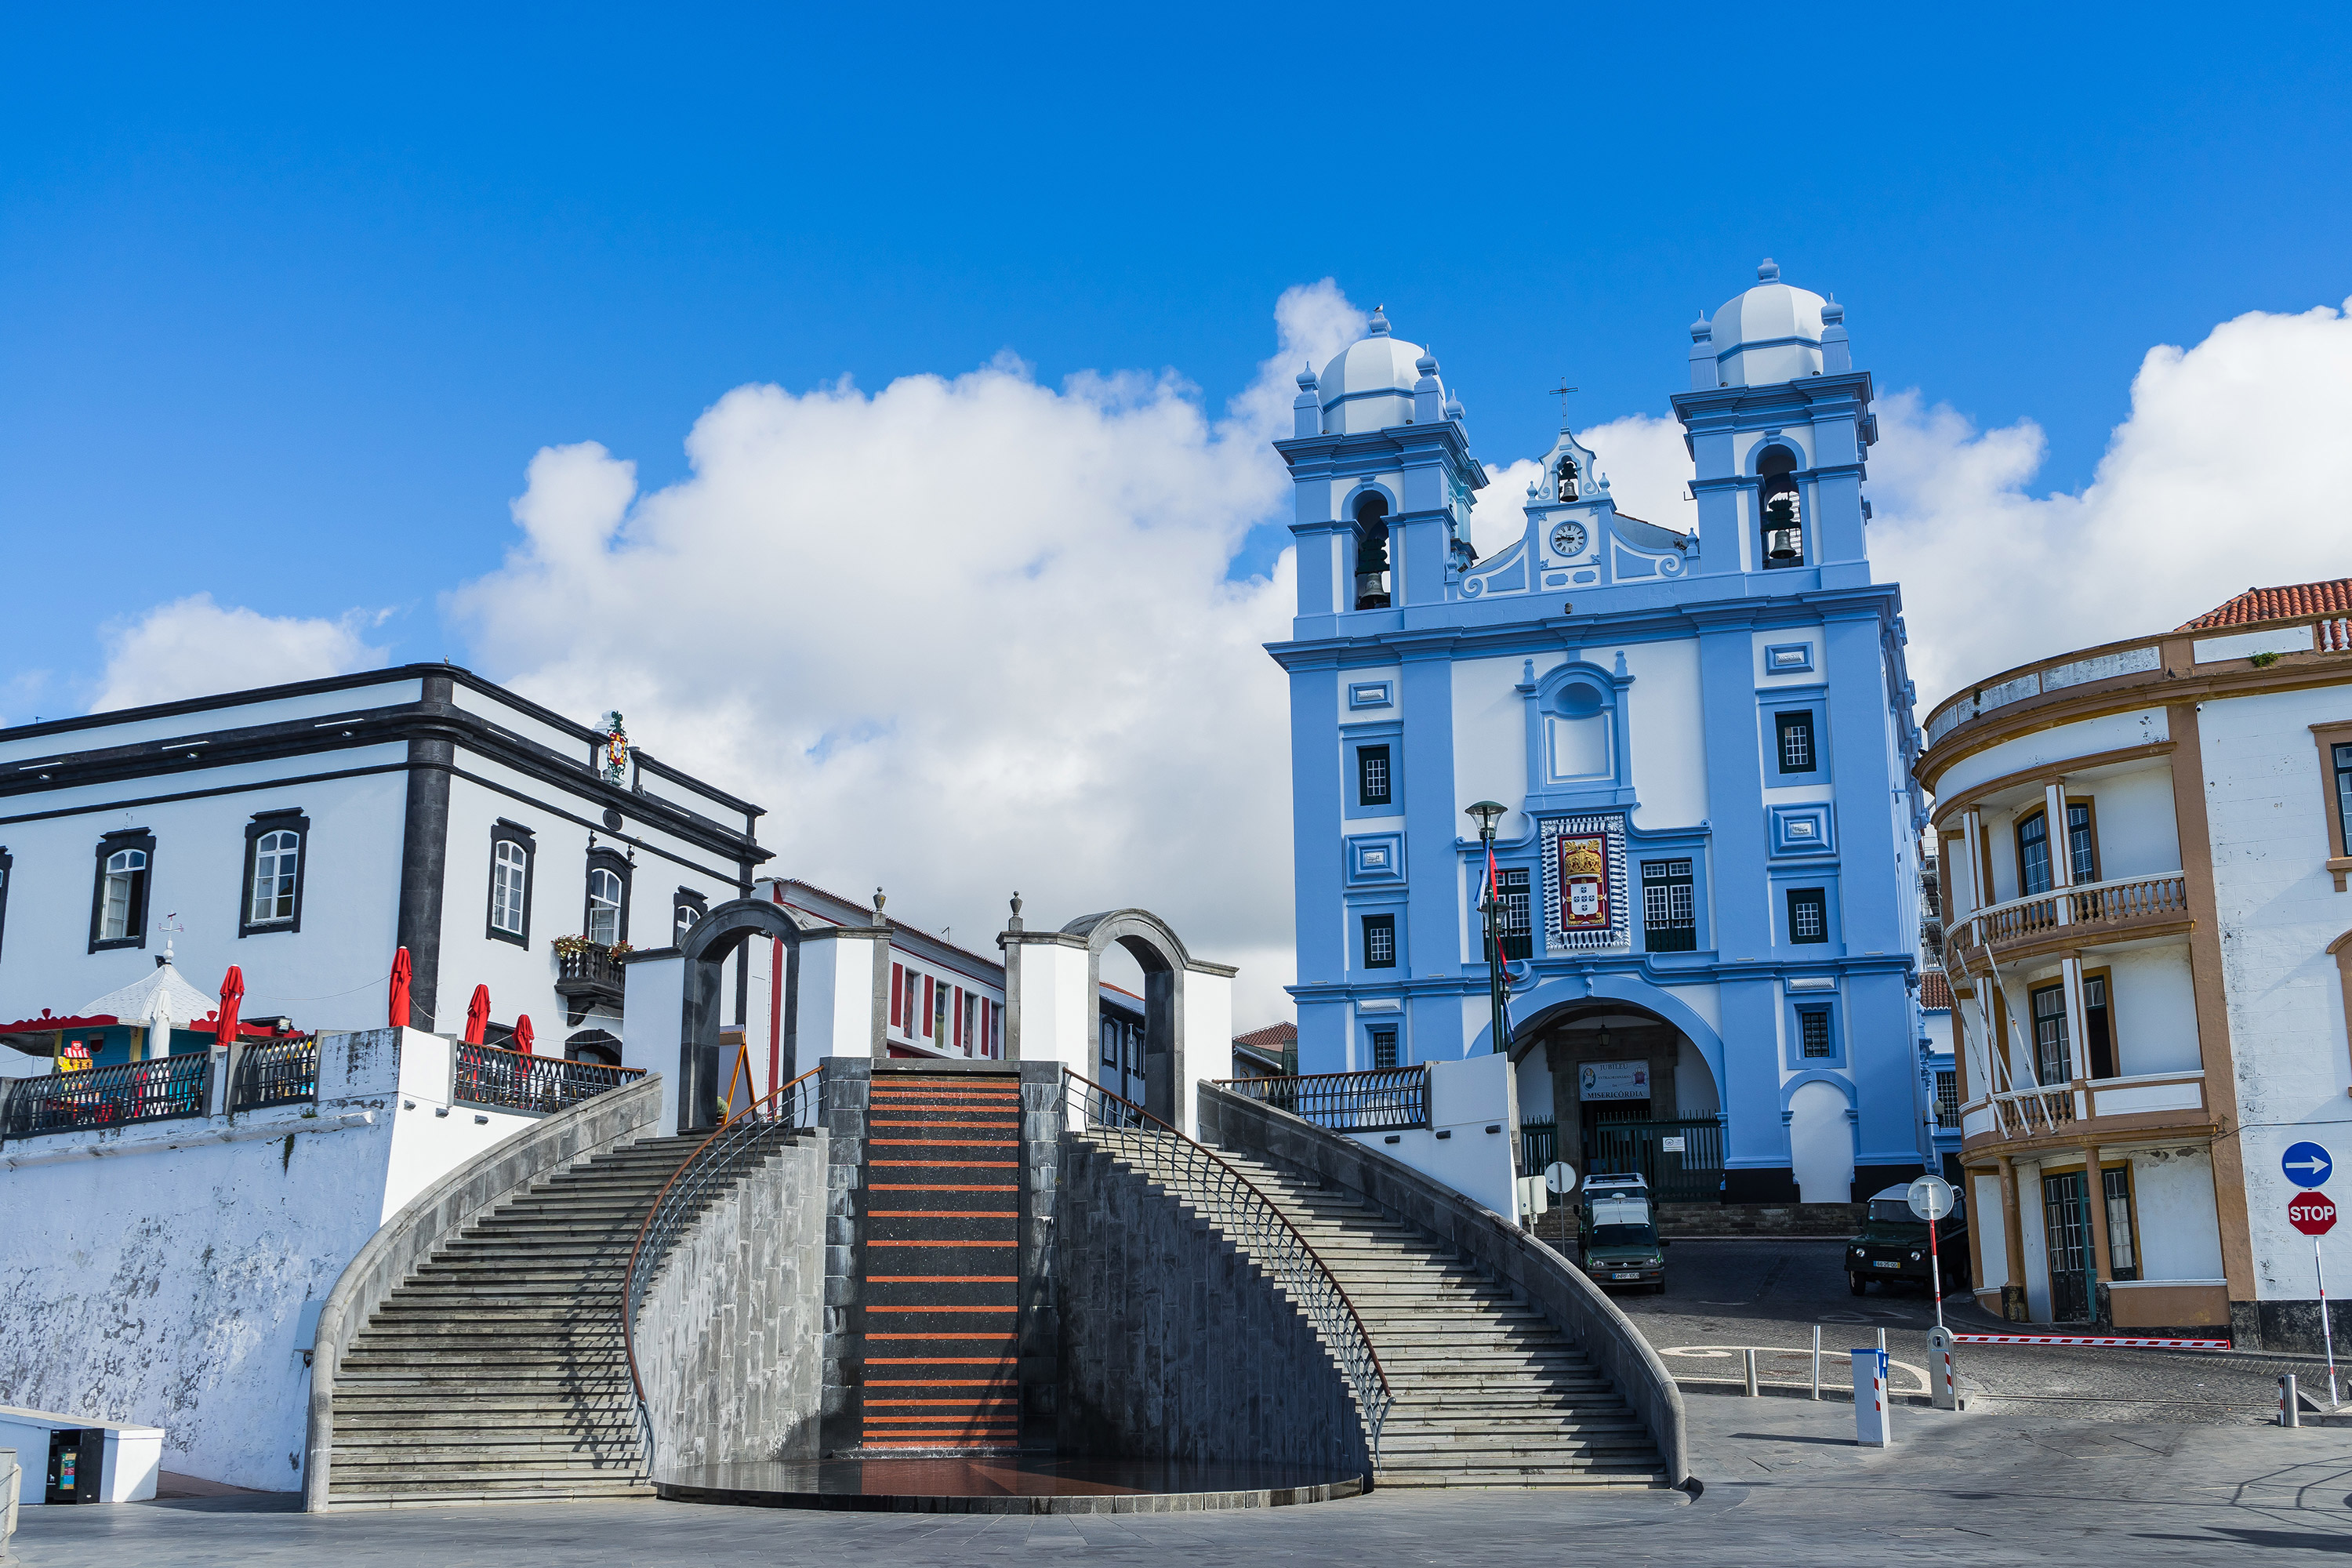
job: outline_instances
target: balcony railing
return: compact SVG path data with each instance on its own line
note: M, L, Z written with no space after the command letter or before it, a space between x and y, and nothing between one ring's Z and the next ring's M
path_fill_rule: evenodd
M212 1052L205 1050L138 1062L87 1068L40 1078L17 1080L6 1087L5 1124L0 1124L0 1135L11 1139L206 1115L212 1085Z
M536 1114L551 1113L627 1084L643 1076L645 1070L530 1055L482 1045L460 1043L456 1047L454 1099L461 1102Z
M2045 1137L2063 1131L2084 1137L2096 1137L2101 1118L2172 1112L2200 1118L2206 1110L2201 1069L2084 1080L2074 1084L2030 1087L1995 1094L1961 1108L1960 1122L1968 1135L1994 1131L2006 1139Z
M238 1054L230 1099L231 1110L255 1110L283 1104L310 1102L317 1098L319 1047L315 1037L244 1046Z
M2077 886L1992 905L1954 921L1946 932L1947 946L1962 953L1990 952L2057 935L2070 928L2080 928L2081 940L2093 942L2144 927L2189 919L2185 872L2170 871Z
M1353 1072L1221 1080L1218 1086L1339 1132L1380 1131L1428 1127L1430 1121L1427 1066L1418 1066Z

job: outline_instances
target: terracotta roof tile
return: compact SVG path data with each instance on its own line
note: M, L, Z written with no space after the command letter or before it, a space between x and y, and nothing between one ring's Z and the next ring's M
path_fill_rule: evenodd
M1932 1011L1952 1009L1953 1000L1947 976L1940 969L1923 972L1920 991L1920 1005L1924 1010Z
M1297 1029L1295 1023L1279 1023L1234 1037L1234 1044L1263 1049L1278 1050L1297 1042Z
M2183 633L2246 626L2294 617L2352 615L2352 576L2273 587L2252 587L2221 605L2175 629Z

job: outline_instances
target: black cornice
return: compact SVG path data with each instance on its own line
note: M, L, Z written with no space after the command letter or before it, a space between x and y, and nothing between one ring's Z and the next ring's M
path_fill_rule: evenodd
M216 768L421 741L443 741L740 864L756 864L772 858L749 834L734 830L657 796L609 784L582 758L570 758L452 704L420 701L23 760L0 768L0 801L73 788L199 773ZM100 727L139 718L211 710L306 693L383 685L387 672L240 693L233 700L205 699L0 731L0 740ZM603 737L470 678L466 683L593 742ZM463 675L446 666L418 666L389 674ZM664 766L655 770L660 777L681 778Z

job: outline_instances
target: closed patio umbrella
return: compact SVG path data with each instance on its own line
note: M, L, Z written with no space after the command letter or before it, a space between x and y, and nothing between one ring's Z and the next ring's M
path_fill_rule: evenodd
M402 946L397 949L391 971L389 994L388 1022L391 1026L405 1028L410 1024L412 965L408 950Z
M524 1055L531 1055L533 1051L534 1030L529 1015L521 1015L517 1021L512 1040L512 1048Z
M221 986L217 1016L216 1044L225 1047L234 1046L238 1038L238 1016L246 987L240 966L233 964L227 969Z
M467 1005L463 1040L466 1044L479 1045L484 1043L486 1026L491 1007L490 996L486 984L478 984Z

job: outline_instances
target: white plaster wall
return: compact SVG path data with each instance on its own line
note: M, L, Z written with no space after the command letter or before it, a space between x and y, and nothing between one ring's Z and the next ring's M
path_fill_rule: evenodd
M446 1037L402 1030L398 1061L400 1108L393 1118L378 1208L378 1223L387 1221L441 1176L493 1144L527 1129L537 1119L525 1115L453 1100L455 1043ZM370 1037L352 1036L340 1038L358 1041Z
M1549 1058L1549 1047L1547 1044L1530 1052L1517 1064L1515 1091L1522 1117L1527 1122L1551 1121L1556 1116L1553 1078Z
M227 1119L152 1123L10 1143L9 1156L47 1161L0 1170L0 1385L24 1406L164 1427L163 1467L204 1479L276 1492L299 1489L310 1383L294 1342L303 1302L321 1299L385 1214L389 1180L415 1187L490 1149L525 1119L494 1114L487 1126L464 1112L436 1119L431 1102L403 1109L401 1060L390 1030L322 1039L320 1105L279 1107ZM425 1044L411 1031L396 1037L411 1051ZM74 1157L81 1147L103 1147L105 1157ZM235 1132L238 1142L193 1142Z
M2006 1219L2001 1205L2000 1178L1996 1175L1974 1175L1970 1180L1969 1224L1978 1240L1980 1274L1974 1283L1977 1288L1990 1289L2007 1284Z
M2351 1072L2338 973L2325 946L2352 925L2352 895L2336 894L2324 864L2331 850L2323 809L2321 760L2309 726L2352 720L2352 684L2206 702L2199 710L2226 1001L2237 1088L2258 1295L2305 1300L2314 1295L2310 1242L2285 1223L2285 1205L2296 1189L2279 1166L2284 1146L2302 1138L2314 1138L2341 1161L2352 1158L2352 1142L2342 1124Z
M2110 970L2111 1031L2116 1045L2117 1070L2123 1076L2198 1069L2201 1064L2193 983L2185 942L2150 948L2127 950L2102 955Z
M1461 813L1468 805L1486 798L1516 807L1498 823L1498 835L1508 839L1529 832L1529 821L1515 809L1528 787L1525 699L1515 689L1522 680L1525 666L1521 657L1456 660L1451 667L1454 731L1454 820L1467 824ZM1554 653L1536 658L1537 678L1564 661ZM1349 831L1364 831L1363 825L1351 821Z
M1676 1109L1679 1117L1703 1116L1721 1110L1719 1089L1703 1054L1696 1044L1685 1038L1679 1048L1674 1068Z
M226 705L195 712L117 720L102 725L0 742L0 763L22 760L352 712L421 700L421 680L410 678L301 696Z
M666 1133L678 1127L678 1096L685 962L681 956L670 954L634 959L626 966L622 1065L659 1074L663 1084L663 1101L656 1127ZM803 949L800 997L803 1010L812 1005L811 970L824 967L809 962L815 950L832 943L818 943ZM813 1064L819 1050L805 1044L802 1048ZM829 997L829 980L820 975L819 984Z
M2039 1166L2020 1163L2015 1172L2020 1201L2020 1224L2029 1317L2035 1321L2050 1322L2052 1310L2049 1280L2049 1268L2041 1170Z
M1636 826L1654 828L1690 826L1709 816L1697 641L1693 637L1633 645L1622 649L1633 684L1625 700L1633 775L1641 802L1633 818Z
M1232 981L1229 977L1185 970L1180 973L1183 1000L1185 1072L1192 1082L1178 1085L1179 1126L1189 1137L1197 1133L1198 1097L1192 1085L1202 1080L1227 1079L1234 1077Z
M454 681L451 705L554 752L564 759L581 765L585 774L592 743L563 729L459 681Z
M2141 1277L2143 1280L2221 1279L2223 1275L2210 1157L2201 1152L2187 1154L2172 1152L2160 1161L2150 1151L2138 1151L2130 1157L2132 1186L2141 1252Z
M1008 1060L1057 1062L1091 1080L1097 1074L1097 1052L1086 1028L1087 953L1084 948L1054 943L1019 943L1007 945L1007 958L1019 966L1020 1018L1018 1041L1008 1039Z
M1351 668L1342 671L1337 689L1337 721L1342 725L1402 719L1403 711L1403 694L1401 665L1384 665L1363 668ZM1391 689L1389 706L1360 709L1349 706L1349 692L1353 685L1386 681Z
M2159 707L2081 720L2006 741L1957 762L1939 775L1936 784L1937 795L1948 800L1985 781L2099 752L2118 750L2169 738L2166 710Z
M2093 797L2100 876L2106 881L2165 871L2179 871L2182 867L2168 764L2135 769L2098 779L2078 788L2070 784L2069 795L2086 793Z
M1488 1054L1456 1061L1430 1064L1431 1127L1391 1133L1370 1132L1349 1134L1358 1142L1398 1160L1506 1217L1516 1217L1516 1133L1519 1123L1513 1073L1505 1058Z
M294 784L275 782L317 764L305 758L205 772L202 787L234 789L235 793L14 824L0 832L14 858L0 963L0 1020L37 1016L46 1007L60 1016L149 973L169 941L177 968L201 992L215 993L230 963L242 966L247 984L245 1016L290 1015L303 1028L365 1027L382 1024L394 939L405 779L396 773ZM300 931L237 937L247 824L255 812L299 806L311 820ZM157 837L149 889L146 947L88 951L96 848L102 833L133 827L149 829ZM155 793L152 781L131 781L94 791L65 792L89 800L133 798ZM404 749L393 746L337 758L339 767L404 759ZM58 809L67 803L44 797L41 809ZM155 929L167 922L184 928L166 935Z
M1668 994L1697 1014L1719 1037L1722 1031L1721 999L1718 986L1710 984L1665 987Z
M1853 1167L1853 1137L1846 1098L1835 1086L1816 1080L1800 1086L1791 1098L1789 1127L1792 1173L1804 1203L1842 1203L1850 1201Z

